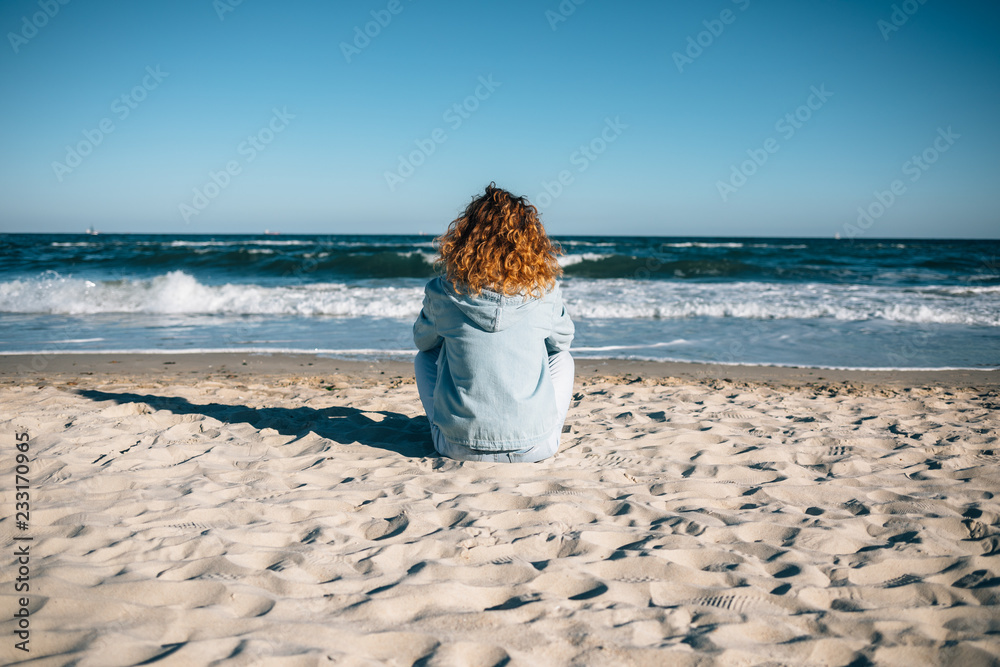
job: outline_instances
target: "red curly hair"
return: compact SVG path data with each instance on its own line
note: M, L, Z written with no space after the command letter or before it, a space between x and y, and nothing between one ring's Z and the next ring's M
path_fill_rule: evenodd
M563 251L549 239L539 218L537 209L524 198L515 196L491 182L482 196L474 197L461 216L451 222L446 233L438 238L440 258L436 262L444 265L447 277L457 289L476 295L487 289L509 296L521 293L537 296L553 287L562 270L556 258Z

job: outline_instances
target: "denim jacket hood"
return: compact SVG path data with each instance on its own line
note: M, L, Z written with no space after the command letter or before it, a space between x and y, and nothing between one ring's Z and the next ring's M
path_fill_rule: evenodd
M532 311L533 299L524 295L505 296L494 291L484 290L478 295L473 296L456 290L450 282L442 281L442 285L447 291L447 295L459 310L477 326L488 332L502 331L515 325L529 315Z

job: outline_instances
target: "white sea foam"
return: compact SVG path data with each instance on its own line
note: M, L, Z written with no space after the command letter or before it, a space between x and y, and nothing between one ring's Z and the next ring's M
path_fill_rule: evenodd
M563 255L558 257L558 263L564 267L576 264L585 261L595 261L607 258L607 255L596 253L582 253L578 254L571 254Z
M736 242L679 242L677 243L667 243L659 244L659 247L686 248L740 248L744 247L744 243Z
M599 319L662 319L703 318L881 320L897 322L1000 326L1000 286L968 286L887 287L870 285L742 283L709 283L689 281L661 281L568 279L562 283L568 310L574 318ZM148 280L94 281L49 273L40 278L0 282L0 312L78 315L110 313L257 315L413 318L418 314L422 301L422 288L411 282L407 286L341 283L321 283L287 286L265 286L249 284L206 285L183 271L174 271Z
M572 351L576 353L617 352L625 350L646 349L660 348L687 345L690 341L683 339L677 339L670 341L644 344L622 345L588 346L573 346Z
M149 280L112 281L97 283L82 279L55 277L0 283L0 312L79 315L103 313L270 315L365 317L413 317L419 312L422 294L419 288L349 286L340 282L287 287L268 287L240 284L204 285L187 273L174 271Z
M437 257L436 253L431 253L423 251L413 251L406 253L396 253L402 256L410 257L417 256L422 258L427 264L433 264Z
M173 240L168 243L162 244L158 242L147 242L151 245L166 245L172 247L209 247L254 245L269 246L307 246L316 245L316 241L294 240L273 240L245 239L247 240L199 241Z
M572 313L575 317L630 319L672 319L698 317L758 319L831 319L857 321L882 319L899 322L1000 326L1000 289L992 287L938 286L906 288L865 285L762 283L758 282L712 283L685 281L594 280L575 279L564 283L564 293Z

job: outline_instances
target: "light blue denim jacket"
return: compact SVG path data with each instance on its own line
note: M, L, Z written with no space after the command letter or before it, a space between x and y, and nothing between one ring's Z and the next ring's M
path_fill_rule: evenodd
M434 421L448 442L479 451L502 451L528 448L548 438L560 422L548 365L548 354L570 349L575 327L565 309L558 285L539 298L519 295L509 297L487 290L476 296L459 293L445 277L432 279L426 286L422 310L413 327L414 340L418 350L427 351L441 345L434 399Z

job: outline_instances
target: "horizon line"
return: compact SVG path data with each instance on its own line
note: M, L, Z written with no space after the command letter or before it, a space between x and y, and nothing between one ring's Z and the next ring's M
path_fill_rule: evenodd
M274 232L266 230L262 232L192 232L188 233L166 232L19 232L0 231L0 236L11 236L15 235L32 236L198 236L264 237L269 236L296 237L294 236L321 237L341 236L346 237L373 236L396 237L437 237L444 233L409 232L405 233L379 232L362 233ZM746 236L724 235L668 235L646 234L549 234L553 238L653 238L678 239L737 239L834 240L847 242L874 241L1000 241L1000 236L996 237L866 237L846 238L835 235L778 236L772 235Z

